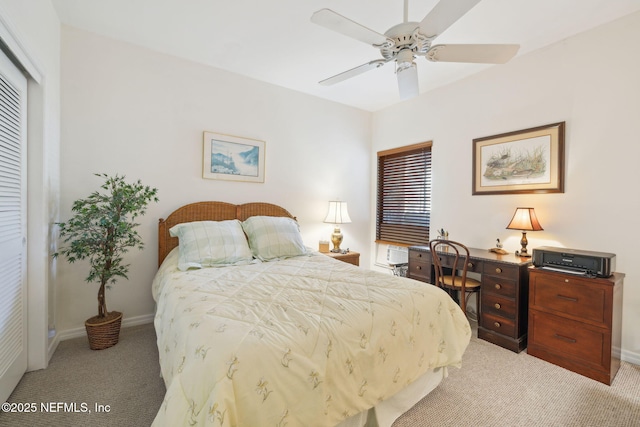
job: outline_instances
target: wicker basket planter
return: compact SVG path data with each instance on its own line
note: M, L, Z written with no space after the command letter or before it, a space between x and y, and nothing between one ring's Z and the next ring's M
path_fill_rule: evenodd
M113 346L118 343L121 324L123 314L121 312L113 311L102 318L95 316L85 321L85 326L91 350L102 350Z

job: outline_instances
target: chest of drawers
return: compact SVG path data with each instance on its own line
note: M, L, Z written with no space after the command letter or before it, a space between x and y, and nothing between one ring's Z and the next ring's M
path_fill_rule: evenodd
M519 352L526 348L527 326L527 308L528 294L526 265L523 269L517 265L486 261L483 266L483 271L481 283L481 313L478 332L479 337Z
M478 327L478 337L518 353L527 346L528 292L528 275L527 270L530 264L530 258L521 258L511 254L502 255L493 253L483 249L469 248L470 255L468 271L481 274L480 309ZM414 279L430 283L435 282L430 250L428 246L411 246L409 250L409 260L407 276ZM448 265L447 254L438 253L444 266Z
M601 382L610 385L620 365L619 352L621 341L621 329L623 282L624 274L614 273L610 278L589 278L531 268L530 277L529 338L528 353L565 368Z

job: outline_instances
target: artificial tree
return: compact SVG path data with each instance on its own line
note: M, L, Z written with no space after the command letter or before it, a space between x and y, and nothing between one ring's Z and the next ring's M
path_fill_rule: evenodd
M147 205L151 202L158 202L157 189L142 185L141 180L131 183L125 181L125 176L101 174L94 174L104 179L101 189L92 193L86 198L76 200L72 206L73 216L68 221L59 223L60 237L65 245L54 254L54 258L62 255L71 263L80 260L89 259L90 269L85 281L99 283L98 298L98 315L90 318L85 323L91 347L97 349L106 348L117 343L122 313L116 311L108 312L105 294L106 288L120 277L127 279L130 264L124 264L124 254L131 248L143 249L144 244L136 229L139 224L135 222L136 218L145 214ZM99 344L93 345L90 329L91 325L105 325L118 320L116 338L105 341L98 339Z

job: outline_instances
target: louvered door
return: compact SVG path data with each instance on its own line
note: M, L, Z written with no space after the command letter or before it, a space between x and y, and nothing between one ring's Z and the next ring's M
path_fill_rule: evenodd
M27 85L26 79L4 54L0 50L0 402L4 402L15 387L26 370L27 362L26 287L26 96Z

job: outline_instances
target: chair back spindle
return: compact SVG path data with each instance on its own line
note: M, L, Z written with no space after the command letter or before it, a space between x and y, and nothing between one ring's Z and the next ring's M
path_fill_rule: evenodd
M467 277L468 269L470 264L469 259L469 249L462 243L450 240L437 239L433 240L429 243L435 275L435 285L446 290L459 305L466 315L466 307L467 293L480 291L480 282L476 280ZM479 315L480 306L479 301L479 297L476 300L476 314ZM458 291L460 295L459 300L457 295Z

